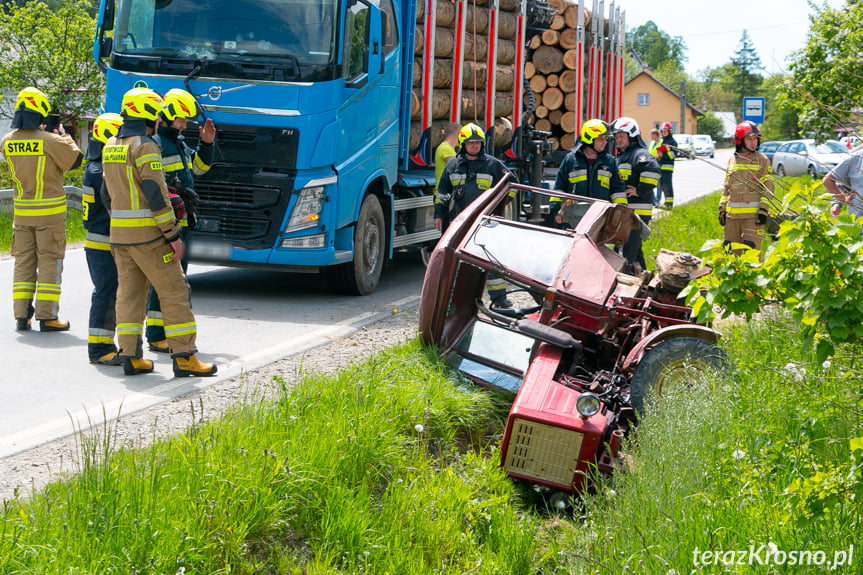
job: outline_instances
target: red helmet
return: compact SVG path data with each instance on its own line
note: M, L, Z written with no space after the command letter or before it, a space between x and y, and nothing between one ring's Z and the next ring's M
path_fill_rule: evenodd
M741 145L745 137L749 135L754 135L759 137L759 144L761 133L757 125L753 122L747 120L738 124L735 130L734 140L736 145Z
M661 130L668 130L669 133L673 133L673 131L672 126L670 122L665 122L661 124L660 129Z

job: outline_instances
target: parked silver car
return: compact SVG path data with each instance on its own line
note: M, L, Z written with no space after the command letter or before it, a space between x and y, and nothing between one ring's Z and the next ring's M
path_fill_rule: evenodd
M800 176L808 173L812 178L820 178L841 161L845 157L840 144L833 142L828 142L817 144L814 139L790 140L777 149L773 157L773 169L775 174L780 177L789 176Z
M714 159L715 149L715 143L710 135L697 134L692 137L696 156L707 156Z

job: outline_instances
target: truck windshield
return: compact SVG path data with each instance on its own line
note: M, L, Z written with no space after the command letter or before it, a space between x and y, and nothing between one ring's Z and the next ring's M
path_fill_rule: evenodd
M334 67L337 60L337 44L338 0L119 0L115 28L113 67L120 69L183 73L182 66L178 67L178 59L204 63L203 75L207 75L207 62L219 62L219 76L246 77L248 68L245 64L257 65L271 64L289 69L290 73L280 75L294 79L315 79L326 69ZM163 67L159 65L160 59L169 62Z

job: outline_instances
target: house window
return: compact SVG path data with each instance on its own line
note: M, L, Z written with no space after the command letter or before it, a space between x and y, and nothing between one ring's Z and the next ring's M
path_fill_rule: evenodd
M637 103L640 106L648 106L649 104L649 94L638 94L638 98Z

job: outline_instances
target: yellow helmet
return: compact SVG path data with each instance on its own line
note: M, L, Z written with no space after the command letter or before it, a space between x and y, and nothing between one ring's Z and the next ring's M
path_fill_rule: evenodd
M146 88L133 88L124 95L121 108L124 116L130 118L139 118L153 121L157 120L159 112L163 110L165 104L162 98L153 90Z
M470 123L463 126L458 133L458 138L459 146L463 147L465 142L470 141L478 141L485 142L485 136L483 130L475 124Z
M50 110L50 105L47 96L41 91L34 87L28 87L21 90L18 95L15 105L15 109L27 109L38 113L43 117L47 117Z
M94 123L92 133L92 137L96 140L104 144L111 137L116 135L123 122L123 118L119 114L113 113L105 113L97 117Z
M198 115L196 102L194 97L187 91L180 89L172 89L166 93L164 98L165 106L162 112L166 119L170 122L177 118L194 118Z
M592 145L596 138L609 135L610 131L610 127L604 121L597 119L590 119L583 124L580 131L580 138L583 143L588 145Z

